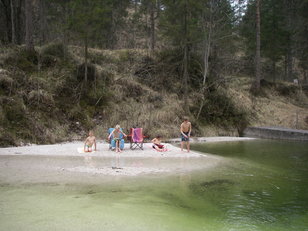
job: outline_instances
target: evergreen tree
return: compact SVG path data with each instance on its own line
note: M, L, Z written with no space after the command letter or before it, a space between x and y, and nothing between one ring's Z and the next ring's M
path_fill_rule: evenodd
M171 41L172 45L179 48L182 54L183 59L182 64L182 73L184 93L183 95L184 101L184 108L187 113L189 112L188 103L188 91L189 73L188 71L190 58L192 49L195 44L201 41L203 37L200 22L201 9L200 7L201 1L191 0L181 0L177 1L169 0L163 0L162 3L164 9L160 24L161 24L162 33Z
M84 80L86 83L88 72L88 51L89 43L99 35L102 41L107 40L107 33L104 33L110 28L111 22L111 14L112 10L110 7L110 1L106 0L76 0L71 2L72 12L69 19L69 26L70 30L74 32L79 38L83 40L84 46L84 68L85 66Z
M308 1L306 0L304 1L299 1L298 5L297 16L297 21L296 25L297 25L296 31L296 35L295 40L296 38L297 48L296 57L297 57L299 61L299 65L301 68L303 72L303 77L304 83L308 84L308 13L307 15L308 9Z
M281 60L285 52L286 36L286 31L284 23L284 5L282 1L278 0L272 0L268 1L264 1L262 5L262 12L261 33L262 34L261 39L262 46L261 48L263 56L269 58L272 64L272 70L273 80L276 81L276 63Z

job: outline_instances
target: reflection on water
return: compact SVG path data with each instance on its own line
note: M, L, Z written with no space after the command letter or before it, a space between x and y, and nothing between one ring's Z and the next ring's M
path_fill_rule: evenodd
M218 144L206 144L192 145L193 149L226 157L228 161L224 165L220 165L215 169L210 171L203 169L187 172L176 172L172 174L153 175L134 177L118 177L112 176L99 178L94 183L91 177L75 181L61 180L61 171L57 180L51 182L45 181L6 183L4 174L0 179L0 230L142 230L180 230L255 231L272 230L283 231L292 230L301 231L308 230L308 169L307 165L308 157L308 144L292 142L246 141ZM101 159L88 156L83 158L80 163L89 168L98 168L105 165L119 167L131 166L142 167L150 165L164 165L171 164L159 159L153 159L149 160L140 158L131 159ZM174 169L186 167L197 160L182 158L173 161ZM50 179L47 173L39 177L46 179ZM47 163L55 164L57 160L51 159ZM199 165L206 164L206 158L205 162L199 161Z

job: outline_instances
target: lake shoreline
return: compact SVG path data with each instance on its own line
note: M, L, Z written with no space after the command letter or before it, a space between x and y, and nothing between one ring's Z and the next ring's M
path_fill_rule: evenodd
M129 143L126 143L123 152L119 153L109 150L109 144L103 141L98 141L97 146L97 151L93 153L81 153L80 150L83 146L83 142L73 142L49 145L33 145L18 147L4 148L0 148L0 164L2 167L1 176L7 175L8 179L14 174L18 179L22 180L23 176L20 172L27 172L30 167L34 175L50 172L54 174L61 174L68 175L75 174L99 176L101 175L110 176L135 176L139 175L179 173L201 169L212 169L221 163L225 162L225 158L209 154L201 153L195 151L187 152L172 144L166 143L167 152L159 152L153 149L151 143L144 143L143 149L129 150ZM214 138L205 138L205 142L218 142L248 140L247 138L233 137L225 138L218 137ZM9 160L10 168L6 167ZM52 163L46 163L52 160Z

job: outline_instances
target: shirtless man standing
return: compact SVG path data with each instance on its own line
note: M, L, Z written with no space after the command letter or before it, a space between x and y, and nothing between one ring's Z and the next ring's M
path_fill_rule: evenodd
M183 149L184 141L186 144L187 152L191 151L190 150L190 146L189 139L191 132L191 123L189 122L187 117L184 117L184 121L181 125L180 129L181 133L181 151L183 151Z

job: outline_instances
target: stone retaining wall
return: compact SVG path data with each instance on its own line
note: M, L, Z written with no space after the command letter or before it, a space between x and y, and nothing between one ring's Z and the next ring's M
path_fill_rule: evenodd
M249 127L244 130L244 136L247 137L254 137L259 138L274 139L289 140L308 141L308 130L300 130L283 128L275 127Z

